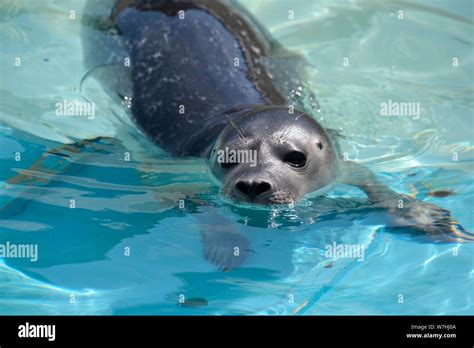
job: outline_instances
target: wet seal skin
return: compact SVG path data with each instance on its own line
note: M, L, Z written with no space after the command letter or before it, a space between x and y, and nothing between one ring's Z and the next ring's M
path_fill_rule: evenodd
M124 58L129 58L131 66L127 68L130 88L127 94L131 101L131 109L135 122L145 135L164 150L176 157L195 156L209 158L211 171L222 184L224 195L236 202L264 205L293 203L308 193L326 189L340 177L338 154L330 135L313 117L288 105L288 101L272 77L280 72L269 72L261 61L276 54L289 54L244 11L227 3L215 1L176 1L128 0L117 2L111 10L111 16L105 23L113 22L115 35L109 35L110 41L118 41L124 50ZM114 59L110 52L102 52L101 47L111 47L87 42L85 46L87 63L98 65ZM219 153L228 150L248 154L252 161L220 159ZM97 26L103 30L108 26L102 24Z
M323 128L307 111L294 108L286 93L299 82L293 74L302 69L292 64L271 69L264 63L268 58L289 55L246 11L227 2L207 1L124 0L109 2L88 1L84 13L91 15L99 5L109 13L105 18L89 18L89 26L103 31L105 35L83 42L86 66L92 72L104 71L95 75L103 85L129 102L134 121L146 137L175 157L194 156L208 158L211 172L221 185L223 195L238 204L260 206L291 205L309 193L322 194L339 183L355 186L365 192L371 205L387 213L393 226L413 229L416 233L426 235L436 241L451 241L460 242L474 239L471 233L463 229L447 210L394 191L379 181L370 170L354 162L340 159L337 138L333 131ZM210 224L204 221L203 242L204 257L224 270L241 266L251 249L248 241L227 221Z

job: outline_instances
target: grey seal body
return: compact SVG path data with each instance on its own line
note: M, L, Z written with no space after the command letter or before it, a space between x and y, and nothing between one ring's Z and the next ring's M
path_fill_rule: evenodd
M223 183L223 192L235 201L262 204L290 203L307 193L327 187L338 175L338 160L332 141L324 129L308 114L288 107L287 86L295 83L293 73L271 70L265 62L273 55L289 55L282 47L243 10L229 4L215 1L191 1L125 0L116 3L110 13L107 34L100 42L86 42L85 47L88 65L111 64L121 77L116 83L117 94L127 94L132 100L131 110L137 125L150 139L173 156L189 156L210 157L211 172ZM226 150L256 151L258 165L253 167L248 162L221 163L215 153ZM104 78L107 85L119 77L110 75ZM117 53L110 56L110 48L115 45ZM128 58L130 67L119 64ZM287 85L286 89L277 83L278 79Z
M108 90L130 101L134 120L143 133L156 144L173 156L195 156L208 158L211 171L221 184L223 193L237 203L262 205L291 204L310 192L321 194L339 182L358 187L367 194L369 206L389 214L393 226L413 229L437 241L455 241L474 240L472 233L465 231L447 210L396 192L378 180L370 170L352 161L340 161L338 157L338 144L334 141L333 132L326 130L300 106L295 108L289 100L290 90L303 82L301 59L287 59L290 55L244 10L226 2L199 0L189 1L141 0L106 0L88 2L84 10L85 25L83 41L87 71L101 81ZM203 230L204 253L207 259L224 269L236 267L244 261L249 247L249 242L228 224L218 223ZM273 57L289 61L285 68L273 63ZM236 246L246 251L235 258L233 251Z

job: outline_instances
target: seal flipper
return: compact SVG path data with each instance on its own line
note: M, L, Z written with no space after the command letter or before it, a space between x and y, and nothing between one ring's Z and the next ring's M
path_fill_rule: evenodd
M205 259L214 264L221 270L226 271L241 266L247 258L250 251L250 243L247 238L238 232L233 224L222 216L216 209L208 206L209 207L202 207L202 211L206 214L198 214L201 230L201 235L203 246L203 252Z
M366 193L370 202L374 204L375 208L383 209L391 216L393 225L388 227L397 229L402 228L407 228L409 232L419 235L421 233L431 241L440 242L465 242L474 241L474 234L466 230L452 217L451 212L435 205L415 199L407 195L401 194L392 190L386 185L380 182L371 171L363 166L351 161L342 161L344 168L345 176L345 184L358 187Z

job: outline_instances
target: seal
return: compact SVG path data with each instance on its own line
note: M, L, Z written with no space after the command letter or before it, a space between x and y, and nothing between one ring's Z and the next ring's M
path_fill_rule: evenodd
M330 137L321 125L308 115L299 111L290 114L287 107L263 107L247 113L236 119L221 132L212 151L210 163L212 172L223 184L223 193L234 201L263 205L286 204L294 203L299 199L309 193L320 193L327 190L335 184L340 176L340 168L338 154ZM238 153L255 153L257 165L232 161L220 161L217 154L229 148Z
M110 18L117 34L110 41L119 42L124 54L116 63L129 57L131 66L122 68L123 81L129 77L132 86L128 96L133 116L138 126L153 142L172 155L178 157L189 156L210 157L212 173L223 183L223 193L235 201L267 205L293 202L308 193L328 188L338 178L338 157L329 135L315 119L302 111L289 107L288 100L276 84L272 74L262 62L269 56L280 54L286 51L244 11L217 1L190 1L182 2L141 0L117 2ZM242 153L255 151L258 165L251 168L245 163L229 163L220 161L216 154L227 149ZM100 52L101 47L108 48L112 44L90 43L89 64L95 67L114 60L108 50Z
M409 228L436 241L473 241L474 237L460 226L447 210L394 191L378 180L374 173L357 163L340 159L336 132L322 127L311 115L311 110L295 106L289 97L291 89L302 81L303 60L288 52L280 45L243 9L231 4L215 1L105 0L88 2L84 10L84 47L87 75L100 81L108 92L123 99L130 108L135 123L145 136L171 155L177 157L194 156L208 158L211 173L221 184L223 194L239 204L267 206L292 204L309 193L320 195L339 183L358 187L367 194L369 206L387 213L395 227ZM235 268L242 264L251 249L248 240L236 230L235 225L219 217L216 224L203 221L202 237L204 256L221 269ZM97 140L49 152L42 161L51 157L87 147ZM284 68L280 65L272 65L273 56L291 63ZM212 215L216 210L204 205L203 210ZM20 177L10 182L24 182L28 177Z
M102 44L92 43L89 55L96 66L104 62L120 65L122 60L130 58L130 67L122 68L120 81L114 91L129 85L128 97L136 124L157 145L176 157L193 156L209 158L210 171L221 184L223 194L236 203L267 206L291 204L310 193L320 195L339 183L356 186L366 193L371 204L387 212L396 226L410 227L439 239L446 235L453 236L454 225L460 227L447 210L396 192L380 182L370 170L356 163L340 159L335 131L325 129L305 110L295 109L287 93L305 78L300 73L302 59L295 59L245 10L229 3L201 0L187 1L139 0L123 0L116 3L109 18L114 35L107 35ZM240 264L228 256L235 244L247 248L248 242L241 239L237 233L220 230L214 233L205 232L203 236L207 258L223 267ZM292 57L288 70L265 63L275 56ZM110 53L110 48L114 45L121 50L117 61Z

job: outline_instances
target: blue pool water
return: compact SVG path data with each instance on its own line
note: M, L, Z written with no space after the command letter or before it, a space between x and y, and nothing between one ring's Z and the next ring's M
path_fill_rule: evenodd
M293 208L277 210L255 210L231 205L220 197L218 188L210 178L204 159L173 159L143 139L130 124L126 107L108 97L94 80L81 81L84 76L80 36L83 1L2 1L0 14L0 243L38 245L38 259L0 258L0 314L332 314L474 314L474 243L437 244L389 231L376 211L360 208L365 196L355 188L340 185L322 199L305 199ZM242 2L285 46L304 55L313 67L308 73L308 86L317 96L322 111L314 115L325 126L342 132L341 151L372 169L382 181L394 189L450 210L467 231L474 231L473 138L474 35L473 1L334 1L259 1ZM200 228L221 223L223 215L230 227L240 231L251 243L253 252L243 267L227 272L219 271L202 257ZM98 151L63 159L62 170L54 173L28 172L47 181L34 186L6 182L35 163L43 153L75 138L89 138L100 135L115 138L98 144ZM56 101L91 99L99 106L95 120L58 118L54 113ZM420 118L380 116L380 104L389 100L420 103ZM352 258L328 259L323 252L331 243L364 245L364 260ZM210 203L206 206L185 199L185 209L175 203L184 196ZM433 197L432 191L453 191L445 197ZM127 152L131 153L130 161L124 160ZM295 18L287 18L291 9ZM22 64L14 66L18 56Z

